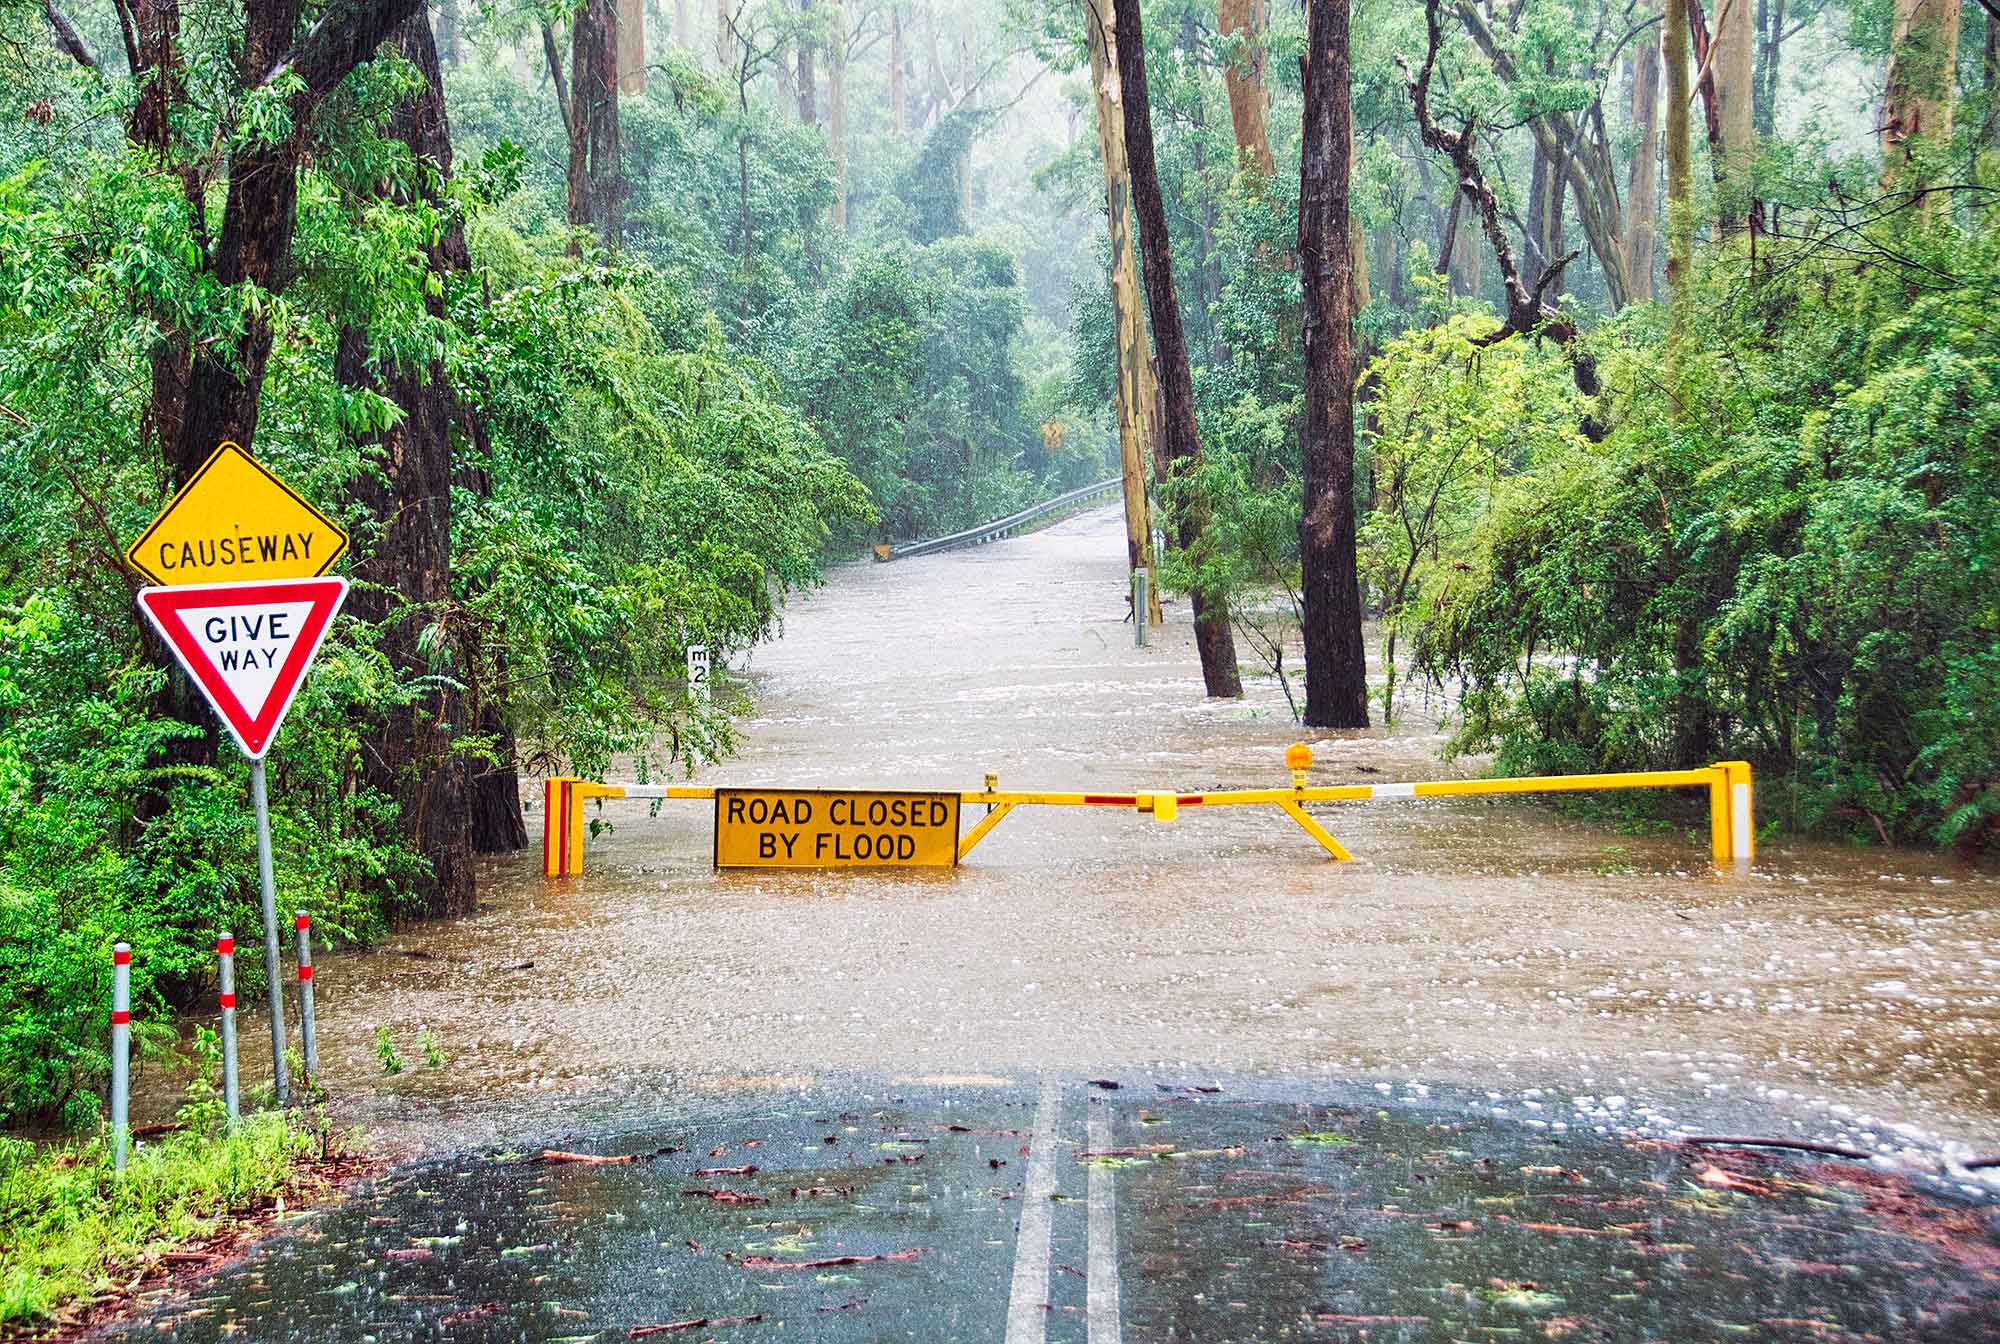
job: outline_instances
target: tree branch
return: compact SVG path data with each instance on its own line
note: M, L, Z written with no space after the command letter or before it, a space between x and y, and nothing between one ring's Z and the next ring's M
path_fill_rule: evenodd
M545 57L552 80L566 139L573 143L576 138L576 131L559 50L552 28L546 20L540 24Z
M102 73L96 56L68 18L53 0L43 0L44 13L53 31L58 46L80 65L97 73Z
M1457 172L1459 189L1476 211L1502 274L1507 313L1500 327L1474 343L1481 346L1495 345L1513 336L1544 336L1560 344L1571 365L1575 385L1586 396L1595 398L1600 392L1594 357L1584 348L1574 319L1544 304L1541 296L1576 252L1554 264L1531 292L1526 285L1501 222L1497 201L1487 183L1475 149L1474 125L1469 122L1462 131L1447 130L1438 123L1429 104L1430 86L1442 40L1439 0L1426 0L1427 49L1421 72L1413 77L1407 61L1399 54L1395 62L1405 77L1424 144L1448 156ZM1592 415L1586 415L1583 428L1588 437L1600 441L1609 430Z
M422 0L335 0L295 47L290 57L274 66L259 83L266 87L286 73L295 73L305 86L304 101L307 112L327 96L356 67L369 59L392 31L421 8Z

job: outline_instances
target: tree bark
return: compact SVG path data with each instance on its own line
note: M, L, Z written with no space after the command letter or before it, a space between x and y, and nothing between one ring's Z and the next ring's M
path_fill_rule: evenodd
M725 79L732 78L737 65L737 50L733 25L734 8L730 0L716 0L716 52L719 69Z
M1354 487L1354 278L1349 203L1352 148L1348 0L1316 0L1309 9L1307 47L1303 60L1304 106L1297 252L1302 286L1306 389L1302 449L1304 476L1300 526L1307 725L1340 728L1368 727L1366 668L1357 568Z
M679 49L686 51L693 50L693 38L689 0L674 0L674 42Z
M569 81L567 196L567 219L573 230L594 231L607 251L616 252L622 241L622 181L619 164L620 145L617 70L619 44L617 0L585 0L573 19ZM569 250L572 256L581 254L580 242L573 235Z
M889 81L892 133L898 135L906 133L909 129L908 76L907 72L908 56L904 22L904 4L894 3L890 5Z
M1145 331L1130 218L1131 184L1124 137L1123 114L1112 52L1117 40L1110 27L1115 18L1103 8L1104 0L1082 0L1107 204L1107 222L1111 254L1110 282L1117 337L1118 375L1116 393L1128 551L1128 570L1146 569L1156 575L1145 467L1151 454L1152 410L1158 399ZM1155 626L1163 622L1156 582L1149 585L1146 620Z
M1158 365L1163 447L1182 490L1192 490L1190 476L1199 465L1202 449L1196 418L1189 360L1174 287L1166 215L1157 172L1146 81L1140 0L1114 0L1115 31L1119 36L1115 54L1138 243L1144 255L1144 280ZM1196 642L1208 696L1239 698L1241 689L1226 601L1197 588L1192 597ZM1199 497L1184 500L1176 510L1175 528L1178 545L1191 554L1197 549L1208 517Z
M433 916L465 913L474 907L471 764L454 744L469 731L465 693L439 676L455 670L421 646L426 627L447 617L453 598L450 543L452 466L451 430L459 412L440 360L415 368L374 365L365 332L349 325L340 336L335 373L346 386L374 387L401 407L403 419L371 445L374 451L351 489L380 527L358 564L350 608L358 619L378 625L381 651L405 686L431 682L409 702L392 705L362 741L363 781L397 800L400 838L425 859L431 872L408 893L411 913ZM406 144L416 162L434 164L441 183L451 170L449 127L429 20L420 8L397 35L401 54L424 76L426 86L399 104L391 118L391 133ZM433 319L445 316L442 286L452 265L443 241L428 250L427 266L441 289L426 300Z
M828 58L828 133L835 171L836 189L832 218L836 235L845 237L848 227L849 162L847 139L847 94L846 90L847 36L843 0L831 0L833 29Z
M1253 173L1260 185L1276 170L1265 117L1268 100L1265 83L1266 49L1264 43L1264 0L1218 0L1218 28L1223 39L1234 44L1224 67L1224 78L1238 155L1238 169Z
M1948 142L1952 125L1952 100L1961 22L1961 0L1896 0L1895 14L1881 133L1884 188L1922 186L1908 171L1916 144ZM1987 17L1988 31L1996 21L1990 12Z
M463 56L459 29L460 21L460 0L439 0L436 30L436 42L440 63L456 69L462 62Z
M817 93L817 79L814 54L815 44L810 34L802 30L797 42L796 71L797 108L799 121L806 125L818 125ZM798 0L802 14L810 15L812 0Z
M1755 38L1751 0L1720 0L1717 13L1713 63L1723 156L1718 179L1718 227L1724 238L1745 232L1754 212L1754 177L1756 142L1753 119L1755 95L1752 79Z
M1753 113L1753 129L1761 139L1775 135L1775 111L1780 82L1782 46L1787 13L1786 0L1758 0L1756 17L1759 39L1758 65L1755 75L1755 105Z
M618 92L624 96L643 95L646 85L646 0L616 0L614 33Z
M1660 65L1657 45L1640 44L1633 55L1633 94L1632 117L1636 139L1629 167L1626 201L1626 269L1633 302L1650 302L1654 295L1653 280L1656 251Z
M1694 263L1694 129L1688 118L1689 54L1688 13L1686 7L1668 0L1660 31L1660 58L1666 65L1667 129L1667 298L1672 307L1674 327L1678 331L1687 306L1688 269ZM1672 346L1668 350L1668 374L1672 377Z

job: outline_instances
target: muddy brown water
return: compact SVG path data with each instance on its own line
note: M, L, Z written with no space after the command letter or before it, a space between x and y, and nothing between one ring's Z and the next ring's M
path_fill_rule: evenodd
M1585 1123L1669 1127L1729 1121L1913 1147L1985 1146L1994 1131L2000 956L2000 881L1931 854L1775 841L1746 876L1712 868L1700 815L1684 830L1634 834L1533 801L1427 800L1329 806L1318 815L1357 857L1336 865L1274 808L1189 809L1172 825L1118 810L1019 809L956 872L714 872L706 804L607 803L582 878L544 882L535 851L486 865L476 916L402 931L381 948L324 952L318 973L321 1066L343 1114L408 1150L502 1144L525 1123L646 1112L661 1096L856 1075L961 1082L1146 1070L1157 1076L1281 1075L1425 1081L1481 1089L1518 1115L1528 1088L1562 1087ZM1242 702L1204 701L1184 603L1144 650L1125 623L1122 523L1102 510L1023 539L916 561L845 566L788 609L782 640L740 659L734 676L755 702L740 756L696 774L699 783L967 789L995 770L1004 788L1194 790L1283 784L1282 749L1298 735L1276 680L1249 675ZM1313 735L1320 783L1439 779L1442 733L1417 699L1397 730ZM408 1068L388 1077L376 1060L376 1028L388 1026ZM257 1080L263 1027L245 1014L246 1078ZM449 1057L428 1069L415 1040L428 1025Z

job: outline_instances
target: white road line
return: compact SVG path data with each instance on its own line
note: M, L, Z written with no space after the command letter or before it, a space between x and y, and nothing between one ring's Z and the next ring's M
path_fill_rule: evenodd
M1091 1166L1088 1178L1088 1224L1087 1301L1088 1344L1122 1344L1122 1326L1116 1240L1114 1175L1111 1170L1100 1164ZM1112 1147L1111 1126L1103 1105L1092 1105L1089 1123L1089 1147L1100 1151Z
M1018 1226L1016 1255L1004 1344L1041 1344L1045 1339L1051 1252L1050 1247L1054 1189L1053 1150L1061 1109L1061 1090L1059 1081L1052 1076L1044 1080L1032 1138L1029 1163Z

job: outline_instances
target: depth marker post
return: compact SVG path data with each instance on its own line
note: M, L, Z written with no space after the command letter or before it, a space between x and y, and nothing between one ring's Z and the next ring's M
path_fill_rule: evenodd
M122 1174L126 1169L129 1132L130 976L131 950L129 944L121 942L114 945L114 968L111 1017L112 1037L110 1120L112 1133L114 1172Z
M306 1081L310 1085L318 1077L314 1006L314 993L309 914L300 911L295 917L299 1006L302 1037L302 1056Z
M288 1083L284 1052L286 1035L282 990L275 892L275 881L270 834L265 762L261 756L250 761L250 778L257 842L262 915L264 927L268 1001L274 1068L275 1097L280 1107L288 1101Z
M218 936L217 947L219 962L219 997L224 1096L227 1116L232 1129L240 1119L240 1092L236 1024L236 1002L234 964L234 940L231 932L225 931Z

